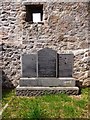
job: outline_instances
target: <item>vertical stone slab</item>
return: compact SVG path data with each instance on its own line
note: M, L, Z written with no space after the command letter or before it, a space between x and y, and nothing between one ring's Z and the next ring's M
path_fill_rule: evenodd
M2 98L2 69L0 67L0 101ZM0 106L1 108L1 103Z
M36 77L37 76L36 67L36 54L23 54L22 57L22 77Z
M72 54L60 54L58 56L60 57L58 58L59 64L59 77L72 77L73 69L74 55Z
M56 77L57 72L56 67L57 56L57 52L55 51L50 48L45 48L41 50L38 52L38 77Z

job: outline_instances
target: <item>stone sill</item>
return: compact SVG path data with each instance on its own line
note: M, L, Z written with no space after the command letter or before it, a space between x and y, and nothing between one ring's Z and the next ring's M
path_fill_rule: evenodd
M26 23L33 24L42 24L43 26L44 22L43 21L39 22L33 22L31 21Z

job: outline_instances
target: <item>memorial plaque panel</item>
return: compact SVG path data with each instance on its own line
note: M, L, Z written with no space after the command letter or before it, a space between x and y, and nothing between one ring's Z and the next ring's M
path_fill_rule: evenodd
M34 54L23 54L22 57L22 77L36 77L37 76L36 69L36 55Z
M38 53L38 77L56 77L56 71L57 73L56 66L57 56L57 52L49 48L47 48L40 50Z
M58 55L59 57L59 77L72 77L73 67L74 55L72 54L60 54Z

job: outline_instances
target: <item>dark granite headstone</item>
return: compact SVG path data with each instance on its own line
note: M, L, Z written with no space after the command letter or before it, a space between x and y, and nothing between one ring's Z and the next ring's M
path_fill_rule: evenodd
M59 77L72 77L73 68L74 56L73 54L59 54L58 57L59 55L58 61L59 59Z
M45 48L41 50L38 52L38 77L56 77L56 71L57 73L56 66L57 56L57 52L49 48Z
M23 54L22 57L22 77L36 77L37 76L36 67L36 54Z

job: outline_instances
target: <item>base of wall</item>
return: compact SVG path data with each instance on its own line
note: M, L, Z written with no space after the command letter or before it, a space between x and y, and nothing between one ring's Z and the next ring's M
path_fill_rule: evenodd
M69 95L71 94L74 95L78 95L79 92L79 88L77 87L23 87L17 86L16 91L16 95L19 96L37 96L41 95L54 94L65 93Z

